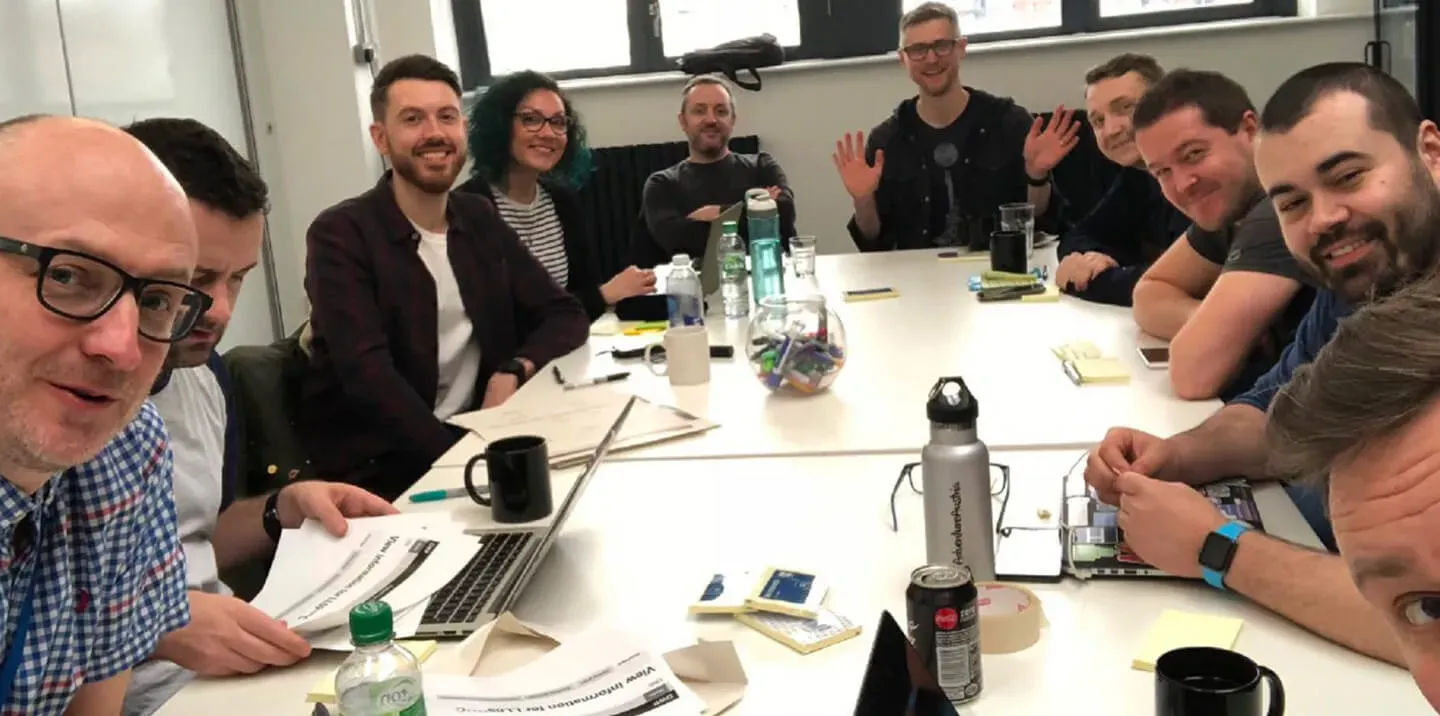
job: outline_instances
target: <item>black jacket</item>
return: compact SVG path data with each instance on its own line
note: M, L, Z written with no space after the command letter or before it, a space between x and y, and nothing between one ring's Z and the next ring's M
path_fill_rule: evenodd
M876 151L883 148L885 154L884 167L875 198L881 226L880 235L871 241L862 234L853 218L847 228L861 252L934 247L931 226L931 194L933 158L920 136L921 121L916 110L916 97L901 102L890 117L871 130L866 145L866 160L873 163ZM1000 204L1027 201L1028 184L1024 169L1023 146L1034 117L1012 100L967 87L971 97L963 115L970 117L970 131L957 146L960 154L956 164L970 170L954 172L956 183L955 191L963 216L972 218L985 231L993 230ZM1056 204L1053 200L1044 217L1037 217L1037 229L1046 227Z
M561 184L542 178L540 184L550 195L563 231L569 271L565 289L582 304L587 315L592 322L606 312L607 305L600 291L601 282L591 259L590 236L583 217L578 196L574 191ZM494 189L481 177L475 176L456 187L456 191L477 193L494 202Z
M1073 253L1097 252L1111 257L1119 265L1101 272L1091 280L1084 291L1074 291L1062 286L1067 292L1089 301L1131 307L1134 287L1143 273L1190 225L1190 220L1164 197L1158 183L1147 171L1127 167L1122 169L1095 208L1071 230L1061 236L1056 256L1061 259Z

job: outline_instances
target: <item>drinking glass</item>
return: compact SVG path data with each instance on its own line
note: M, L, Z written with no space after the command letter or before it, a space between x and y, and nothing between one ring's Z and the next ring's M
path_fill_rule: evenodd
M1026 236L1026 247L1027 257L1033 256L1034 246L1034 206L1029 203L1010 203L999 206L1000 218L1000 231L1023 231Z
M816 236L797 236L792 238L790 242L792 267L796 277L801 279L813 277L815 272Z

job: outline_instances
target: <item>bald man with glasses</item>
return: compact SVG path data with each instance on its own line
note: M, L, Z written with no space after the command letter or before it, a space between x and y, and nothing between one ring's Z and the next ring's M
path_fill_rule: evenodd
M184 557L177 536L168 435L158 414L146 399L172 344L188 335L211 299L189 285L197 255L197 239L184 192L144 146L111 126L73 118L27 117L0 123L0 351L0 605L0 712L76 716L119 713L132 668L146 658L162 634L188 624Z

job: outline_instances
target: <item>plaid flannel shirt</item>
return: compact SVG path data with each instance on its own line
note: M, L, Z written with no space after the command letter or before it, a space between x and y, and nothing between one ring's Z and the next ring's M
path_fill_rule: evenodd
M30 582L36 579L32 622L9 700L0 709L2 716L59 716L81 685L108 680L147 659L161 635L189 623L184 560L177 536L172 487L172 463L167 434L157 410L147 401L135 419L91 461L61 473L29 497L7 480L0 479L0 633L8 650Z

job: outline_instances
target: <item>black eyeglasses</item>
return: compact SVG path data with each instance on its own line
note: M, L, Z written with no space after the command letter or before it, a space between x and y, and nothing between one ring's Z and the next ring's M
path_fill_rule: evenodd
M909 59L916 61L923 60L929 52L933 51L937 57L946 57L952 54L960 42L959 38L949 38L927 43L917 43L903 47L902 50Z
M568 130L570 119L567 115L561 114L548 117L537 112L527 111L515 114L520 121L522 128L532 133L538 133L547 123L556 135L564 135Z
M37 298L43 307L63 317L84 322L96 320L115 306L124 294L134 294L139 308L139 334L148 339L164 343L177 342L188 335L212 304L212 298L193 287L172 281L138 278L105 260L80 252L41 246L10 238L0 236L0 253L7 253L34 260L38 266L36 277Z

